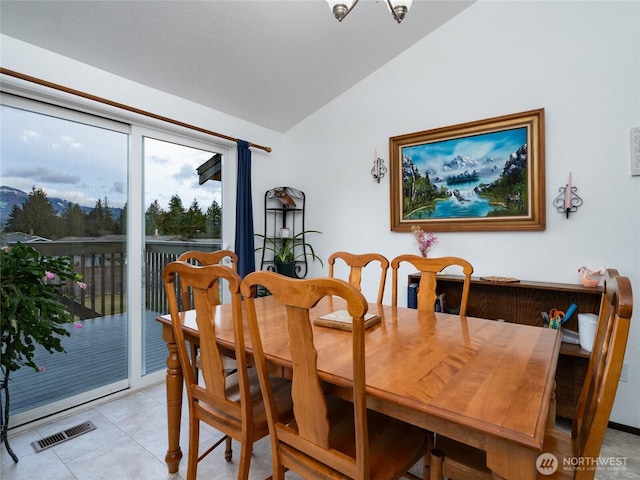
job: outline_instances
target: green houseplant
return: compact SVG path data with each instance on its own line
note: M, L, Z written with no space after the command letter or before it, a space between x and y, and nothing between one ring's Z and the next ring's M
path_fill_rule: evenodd
M316 255L315 251L312 245L306 241L306 235L313 233L323 233L316 230L308 230L300 232L289 238L271 237L260 234L255 234L264 240L263 246L256 248L256 251L261 250L271 251L273 254L274 265L276 272L292 277L296 277L295 270L295 262L306 256L311 257L312 261L318 260L323 265L322 259Z
M61 301L61 297L71 297L63 292L63 288L67 281L75 282L80 288L86 288L86 284L80 281L82 277L74 272L71 257L55 257L43 256L31 246L18 243L14 247L0 250L1 306L1 337L2 343L1 369L2 375L0 389L3 399L0 405L1 436L0 441L4 443L13 460L18 461L7 441L10 402L9 389L10 373L17 370L22 366L33 368L37 373L40 369L34 361L36 346L40 344L48 353L65 352L60 339L71 334L63 325L74 320Z

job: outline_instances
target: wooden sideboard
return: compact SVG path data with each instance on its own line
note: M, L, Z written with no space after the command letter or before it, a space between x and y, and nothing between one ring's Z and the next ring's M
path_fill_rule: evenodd
M540 282L521 280L516 283L504 283L482 280L474 276L471 283L467 312L469 316L540 326L544 325L541 313L556 308L564 311L573 303L578 304L578 313L593 313L598 314L601 301L602 287L586 287L579 284ZM557 415L568 418L573 417L591 354L574 344L562 343L556 377ZM438 275L437 286L437 294L445 293L445 308L449 305L459 305L462 288L463 277L455 275ZM577 312L567 322L563 327L578 332ZM409 294L411 296L411 285L417 286L420 276L418 272L408 276Z

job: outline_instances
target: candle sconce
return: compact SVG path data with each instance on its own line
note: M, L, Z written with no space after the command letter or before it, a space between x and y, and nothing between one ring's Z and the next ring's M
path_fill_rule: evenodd
M387 168L384 164L384 160L379 157L375 158L373 168L371 169L371 173L374 179L380 184L380 179L384 177L387 172Z
M583 204L583 200L576 194L577 188L569 183L563 187L559 187L559 195L554 199L553 204L559 213L565 213L567 218L569 218L569 214L577 212L577 209Z

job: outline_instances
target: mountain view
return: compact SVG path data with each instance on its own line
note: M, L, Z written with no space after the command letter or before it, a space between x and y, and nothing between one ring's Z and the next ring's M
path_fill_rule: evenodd
M4 227L15 204L20 207L27 201L29 193L9 186L0 186L0 225ZM62 213L67 205L68 201L57 197L46 197L49 201L58 215ZM119 219L122 212L122 208L117 208L109 207L113 219ZM86 206L80 205L80 209L85 215L91 212L96 205Z

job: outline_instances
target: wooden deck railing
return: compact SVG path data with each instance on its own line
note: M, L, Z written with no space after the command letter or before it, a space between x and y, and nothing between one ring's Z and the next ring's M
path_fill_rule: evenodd
M35 362L43 370L37 373L31 368L21 368L12 374L11 418L28 411L126 379L128 374L129 329L131 317L127 312L127 288L139 288L140 278L126 279L127 250L122 238L109 241L84 239L75 241L31 243L42 255L73 257L76 272L82 275L88 289L82 290L73 284L65 286L73 298L65 303L79 322L64 326L72 335L60 338L66 354L51 355L40 346L36 348ZM220 249L220 241L200 242L187 242L155 241L147 239L145 251L145 272L144 279L146 307L141 319L143 360L142 368L145 375L166 368L167 349L161 334L161 326L155 319L157 315L168 311L161 274L165 265L187 250L215 251Z
M88 287L84 290L74 285L66 285L65 290L72 298L64 301L70 312L79 319L86 319L119 314L126 311L127 286L125 282L126 246L121 240L113 241L99 241L74 241L31 243L41 254L51 256L69 256L73 258L76 272L81 274ZM189 250L212 251L220 250L221 246L219 239L208 242L172 241L147 241L145 252L145 273L144 277L145 297L145 309L158 312L164 312L168 310L162 277L162 269L182 253Z

